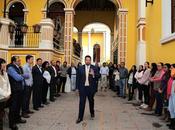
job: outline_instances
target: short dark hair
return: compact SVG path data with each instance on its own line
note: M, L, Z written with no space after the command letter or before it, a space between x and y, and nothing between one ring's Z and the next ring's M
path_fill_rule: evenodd
M26 62L32 58L34 57L31 55L27 55L26 58Z
M56 61L56 63L60 63L60 61Z
M67 65L67 61L64 61L63 64L66 63Z
M12 56L11 59L11 63L18 61L17 60L18 57L19 59L19 56Z
M36 62L37 61L38 63L39 60L43 60L41 58L37 58Z
M161 62L158 63L162 66L163 66L165 65Z
M90 55L86 55L85 58L86 60L86 58L90 58L91 60L91 56Z

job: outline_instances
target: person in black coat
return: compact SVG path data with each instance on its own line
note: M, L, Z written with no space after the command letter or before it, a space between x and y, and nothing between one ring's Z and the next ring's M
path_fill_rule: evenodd
M89 102L89 103L91 118L93 118L95 117L94 104L94 96L96 92L96 77L98 76L97 71L95 66L91 65L91 58L90 56L86 56L85 59L85 65L82 66L78 68L77 73L77 81L76 83L79 93L80 100L79 105L79 111L78 120L76 122L77 124L83 121L85 106L86 102L86 98L88 98Z
M74 64L75 63L71 63L71 66L68 68L67 73L69 76L71 83L71 90L74 91L76 90L76 77L77 69Z
M17 130L18 128L16 124L19 123L26 123L26 120L23 120L20 115L21 105L22 107L23 92L25 83L24 79L28 77L24 75L23 76L22 68L20 68L21 61L19 57L18 56L14 56L11 58L11 62L8 66L7 64L7 71L11 87L11 96L9 104L9 127L13 130Z
M135 75L137 71L136 66L137 65L133 65L130 71L129 70L128 79L128 84L129 94L128 101L131 101L133 98L134 92L136 85L136 80Z
M53 60L49 63L51 63L51 66L49 66L48 70L51 76L50 87L50 101L53 102L55 101L56 92L56 88L57 80L58 73L56 69L56 62L57 61Z
M42 90L44 78L43 77L42 63L42 59L40 58L39 57L36 61L36 65L32 68L33 84L33 109L37 111L38 111L41 106L41 108L45 106L42 105Z

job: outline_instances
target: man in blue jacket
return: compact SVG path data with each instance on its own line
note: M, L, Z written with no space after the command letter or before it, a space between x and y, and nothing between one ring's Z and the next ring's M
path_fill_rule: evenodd
M84 111L85 110L86 98L87 97L89 101L89 106L90 110L91 118L93 118L95 117L94 106L94 96L96 92L96 82L98 75L98 73L95 66L91 65L91 58L90 56L86 56L85 59L85 65L81 66L77 69L77 77L76 82L77 88L79 91L80 102L79 103L79 113L78 118L76 122L77 124L83 121Z

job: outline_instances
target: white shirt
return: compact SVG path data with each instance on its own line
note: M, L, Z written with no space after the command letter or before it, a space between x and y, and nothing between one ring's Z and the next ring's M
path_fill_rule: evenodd
M86 77L85 86L89 86L89 75L90 65L85 65L85 69Z
M71 73L72 75L76 75L76 71L75 67L72 67L71 69Z
M48 84L50 84L51 78L51 76L49 72L45 70L43 74L43 76L46 80Z
M55 77L57 77L57 72L55 66L52 66L52 68L53 68L55 73Z
M40 66L38 64L37 66L39 69L42 74L42 70Z
M134 72L130 73L128 81L129 84L133 84L133 73Z
M4 72L4 75L1 75L0 73L0 100L4 100L2 99L9 97L11 93L11 89L9 81L8 76L6 72Z
M103 75L107 75L108 77L109 73L109 68L107 66L105 67L102 66L100 69L100 74Z

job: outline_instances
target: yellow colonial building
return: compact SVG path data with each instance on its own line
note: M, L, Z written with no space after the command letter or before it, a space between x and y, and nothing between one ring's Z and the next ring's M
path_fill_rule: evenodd
M87 53L93 57L93 62L98 62L111 61L117 63L124 61L128 67L134 64L142 64L146 61L155 62L168 62L173 63L175 55L175 12L175 0L0 0L0 57L4 58L10 61L10 57L14 55L19 55L23 60L27 54L31 54L36 58L40 57L45 60L49 60L54 59L62 61L60 62L66 61L70 64L72 61L76 63L82 60Z

